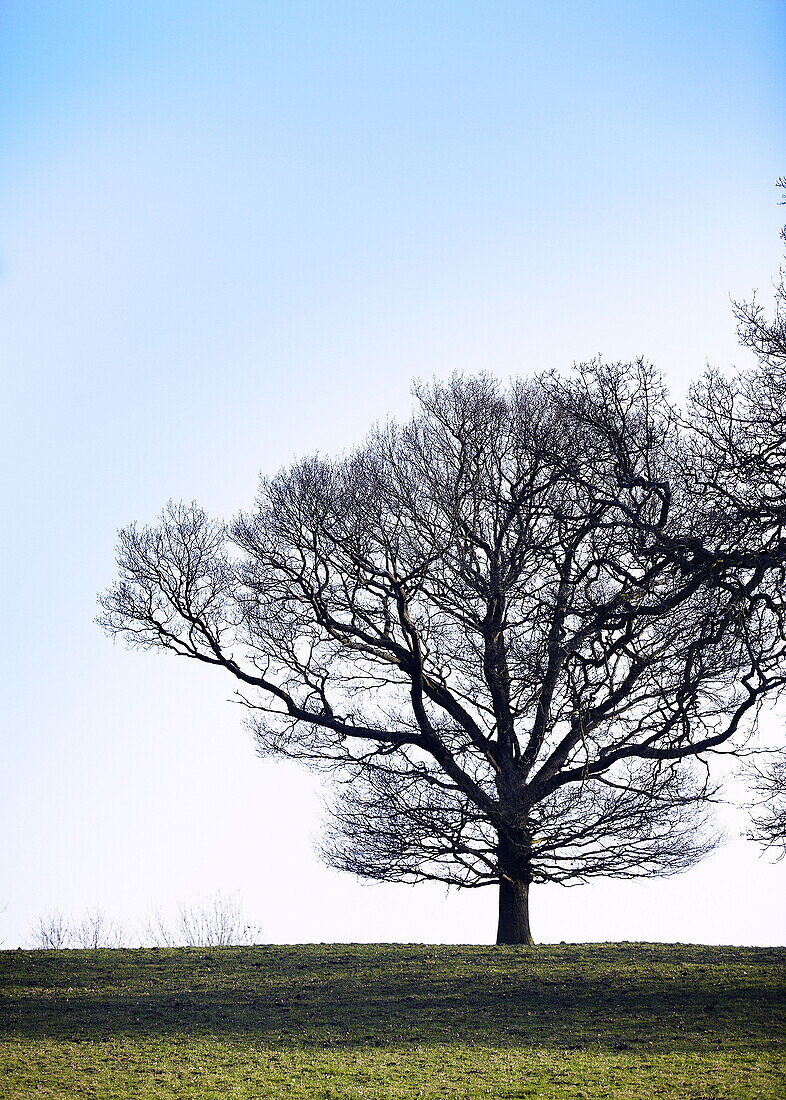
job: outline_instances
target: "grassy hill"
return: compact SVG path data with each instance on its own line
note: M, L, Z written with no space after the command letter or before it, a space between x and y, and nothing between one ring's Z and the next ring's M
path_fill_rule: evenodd
M782 1100L786 1093L786 949L620 944L523 948L362 945L72 951L8 951L0 953L0 1091L3 1100L34 1097L153 1098L386 1098L546 1098L550 1100L640 1100L674 1096L686 1100Z

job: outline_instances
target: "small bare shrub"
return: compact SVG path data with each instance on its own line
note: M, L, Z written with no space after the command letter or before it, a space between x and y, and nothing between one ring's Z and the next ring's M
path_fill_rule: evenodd
M169 921L161 909L153 910L145 925L147 937L156 946L191 946L212 947L248 944L252 942L256 928L249 923L243 912L242 903L238 895L227 895L219 891L207 897L200 897L181 904L173 921Z
M74 945L78 947L92 949L120 946L122 938L122 929L120 925L108 919L103 910L97 908L88 911L82 919L72 927L72 936Z
M71 946L72 936L72 929L60 910L55 910L39 919L33 930L33 943L36 948L58 950Z
M34 927L32 935L34 947L45 949L82 948L91 949L121 946L123 934L121 925L109 919L101 908L96 908L87 911L81 919L75 921L65 917L62 912L58 909L39 919Z

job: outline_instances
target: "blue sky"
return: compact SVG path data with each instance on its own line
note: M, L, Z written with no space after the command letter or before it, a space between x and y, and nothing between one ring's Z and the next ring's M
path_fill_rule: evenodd
M777 3L288 3L5 0L0 17L0 336L2 342L4 506L3 759L7 773L0 825L14 839L0 868L1 940L23 943L34 917L55 905L77 913L94 903L133 921L144 908L219 888L240 891L269 939L481 939L491 934L493 900L424 889L366 887L322 869L311 852L320 806L313 780L283 765L257 761L225 685L173 661L114 648L93 625L95 593L111 581L116 528L133 519L151 520L168 498L196 498L215 514L229 516L252 501L259 470L270 473L300 453L351 448L375 419L407 413L412 378L481 369L508 376L591 358L650 357L679 392L708 361L724 369L746 360L736 346L729 298L768 290L781 258L777 176L784 174L784 8ZM735 841L701 868L674 882L539 891L533 921L540 939L661 938L775 942L785 874ZM755 902L707 925L703 908L724 896L730 872ZM291 903L303 888L320 894L320 923L297 923Z

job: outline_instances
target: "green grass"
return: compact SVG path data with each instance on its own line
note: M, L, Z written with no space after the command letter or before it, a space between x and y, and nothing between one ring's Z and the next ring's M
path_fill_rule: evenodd
M651 1100L664 1096L690 1100L784 1100L786 1088L783 1057L786 1044L786 949L621 944L518 948L348 945L169 950L9 951L0 953L0 1096L5 1100L35 1097L153 1098L397 1098L545 1097L549 1100Z

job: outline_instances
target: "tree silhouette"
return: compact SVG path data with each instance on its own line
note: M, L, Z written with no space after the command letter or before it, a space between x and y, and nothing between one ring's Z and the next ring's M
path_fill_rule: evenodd
M735 750L750 735L761 701L784 684L784 566L786 562L786 463L783 373L767 363L730 381L710 372L697 382L682 413L674 409L656 372L644 362L608 365L594 360L568 377L548 373L502 386L489 377L460 377L416 389L418 408L409 422L379 427L347 458L306 458L262 483L256 508L226 529L193 505L169 505L155 527L128 527L121 533L118 583L103 598L103 626L138 646L168 649L232 674L262 751L281 754L333 770L340 783L325 849L333 864L375 879L438 879L461 886L499 885L498 943L530 942L529 887L532 882L673 873L691 865L709 849L702 802L712 790L707 764L714 752Z

